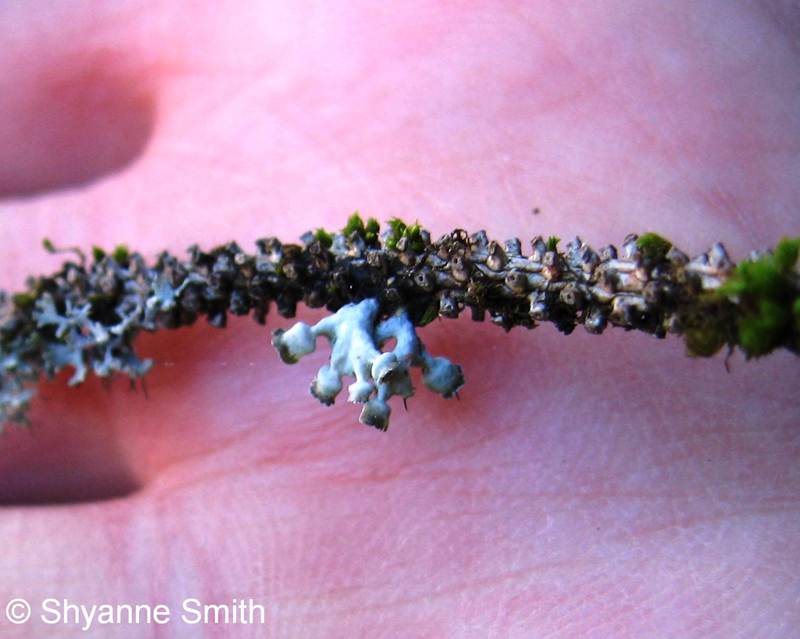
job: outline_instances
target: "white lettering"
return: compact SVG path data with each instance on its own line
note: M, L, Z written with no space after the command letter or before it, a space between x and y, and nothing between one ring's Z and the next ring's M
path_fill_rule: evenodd
M127 611L127 623L132 625L133 621L133 610L131 605L126 604L122 604L117 606L117 623L121 623L122 615L122 611L125 610Z
M255 623L254 620L254 610L258 609L260 613L260 623L265 625L265 620L266 616L265 609L261 604L255 604L251 598L249 605L250 619L249 623L251 624Z
M61 618L61 614L59 609L60 603L57 599L47 599L42 602L42 607L45 613L53 613L54 617L50 618L44 614L40 615L43 622L52 625L60 622ZM55 607L51 608L52 603Z
M170 611L167 605L160 604L155 607L153 611L153 619L155 623L160 625L167 624L170 619Z
M63 615L64 623L69 623L69 617L70 611L74 611L75 615L75 619L74 623L79 625L80 621L80 616L79 618L80 611L77 605L69 604L67 599L64 599L63 604Z
M214 615L214 624L219 624L220 620L219 615L220 611L224 612L224 623L229 624L229 613L227 605L217 605L209 604L204 606L204 623L209 623L209 613L213 611Z
M82 628L83 632L87 630L91 627L91 625L97 606L93 605L89 612L84 605L81 605L80 608L86 620L86 624Z
M114 615L114 611L111 605L104 605L100 607L100 611L97 620L99 624L103 625L112 624L115 622Z
M153 606L146 604L91 604L71 603L66 599L47 598L41 602L41 620L46 624L51 625L60 623L73 625L86 632L96 625L148 625L153 623L161 625L169 623L171 619L171 610L167 605L161 604ZM224 604L206 604L195 598L190 598L183 601L182 621L188 625L204 624L227 625L265 623L266 619L266 611L264 606L256 603L251 599L233 599Z
M190 608L188 604L194 604L198 609L202 603L196 599L191 598L183 601L183 609L187 612L192 612L195 616L194 620L187 618L186 614L182 615L183 621L188 624L196 624L201 622L202 618L199 610Z
M254 624L256 618L260 619L260 623L264 624L266 620L266 612L264 606L255 603L252 599L246 600L233 599L231 604L204 604L196 598L190 598L183 601L183 611L182 620L188 624Z
M107 604L96 604L89 606L82 604L70 604L67 599L61 600L50 598L43 600L41 618L44 623L52 625L62 622L66 624L72 623L81 627L82 631L87 631L96 623L100 625L119 624L150 624L154 622L160 625L170 622L170 610L168 606L162 604L152 607L146 604L140 604L133 606L126 604L113 605Z

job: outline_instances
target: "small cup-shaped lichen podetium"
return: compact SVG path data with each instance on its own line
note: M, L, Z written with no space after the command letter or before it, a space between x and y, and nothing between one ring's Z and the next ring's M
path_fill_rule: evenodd
M284 363L292 364L296 363L304 356L313 352L316 348L315 339L315 335L312 328L303 322L298 322L288 330L280 329L275 330L273 334L272 344L278 351L281 358Z

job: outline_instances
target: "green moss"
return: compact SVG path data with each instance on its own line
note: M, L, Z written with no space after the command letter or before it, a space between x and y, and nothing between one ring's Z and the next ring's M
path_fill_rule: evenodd
M550 236L546 242L546 251L556 251L559 243L561 239L555 236Z
M430 304L419 321L417 325L421 327L425 326L431 322L439 316L439 304L435 302Z
M405 223L398 218L394 218L388 221L388 225L390 229L390 234L386 239L386 248L392 250L396 250L397 242L404 234L407 227Z
M369 218L365 224L357 211L348 218L347 224L342 230L342 234L348 237L354 232L359 234L364 240L367 245L373 247L377 247L379 238L380 228L378 221L374 218Z
M117 264L123 264L127 262L129 258L129 250L126 244L121 244L116 246L112 254L112 257Z
M96 246L92 246L92 252L93 258L95 262L101 262L106 255L105 251L101 248Z
M48 252L52 254L68 252L74 253L80 260L82 265L85 263L86 257L79 247L58 248L54 245L51 240L47 238L43 238L42 243L43 248Z
M393 250L397 250L397 243L402 238L407 238L409 242L409 246L413 251L420 252L424 249L424 244L421 225L417 222L412 225L408 225L398 218L394 218L388 222L391 233L386 240L386 248Z
M420 223L416 223L407 228L406 237L410 239L411 247L414 251L421 252L424 248L424 243L422 237L422 229Z
M756 357L765 355L781 345L787 328L791 331L789 309L781 304L769 299L761 299L758 304L758 308L745 314L740 318L738 326L740 346L749 354Z
M320 242L324 247L329 248L332 246L333 240L333 235L320 227L314 234L314 239Z
M800 238L784 238L778 244L773 254L764 256L754 261L746 261L739 264L729 279L716 290L717 294L737 304L740 310L737 324L739 345L749 357L761 357L783 346L797 351L800 344L800 297L798 289L790 277L797 263L800 246Z
M637 246L646 258L654 262L659 262L663 260L673 245L667 240L659 235L654 233L647 233L637 239Z
M18 293L13 296L13 300L15 305L21 310L28 310L34 307L36 301L36 297L32 294L28 293Z
M773 256L773 260L778 269L783 272L787 272L794 268L797 263L800 250L800 238L783 238L776 247Z
M715 326L707 326L689 329L685 333L685 339L687 352L690 356L703 357L711 357L718 353L724 345L725 341L719 328Z
M349 237L352 233L357 232L363 236L365 229L365 225L357 210L356 212L349 217L346 226L342 230L342 232L345 237Z
M779 297L786 286L782 272L770 255L757 261L753 262L748 261L740 263L736 268L734 274L716 291L721 295L729 298L745 296L757 299L763 297Z
M365 227L365 241L370 246L376 246L378 242L380 231L380 226L377 220L371 217L368 220Z

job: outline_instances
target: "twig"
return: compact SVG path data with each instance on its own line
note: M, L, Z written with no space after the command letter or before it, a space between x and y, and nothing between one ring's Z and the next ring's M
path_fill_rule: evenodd
M684 336L689 354L710 357L726 346L741 349L749 359L783 348L800 353L800 277L796 269L799 240L782 240L774 250L754 254L736 267L720 243L692 259L655 234L627 236L619 249L610 245L595 251L576 237L560 251L558 238L534 238L524 252L520 240L491 241L482 230L471 235L458 229L434 242L422 227L392 220L383 235L374 219L364 223L356 213L341 232L333 234L321 230L303 235L301 244L282 244L276 237L257 240L255 254L247 254L234 241L205 252L192 245L184 262L164 251L150 267L141 255L121 246L109 254L94 247L91 264L77 248L78 262L67 261L54 276L29 278L27 292L12 295L0 291L0 422L24 422L40 374L51 377L67 364L75 370L69 384L80 384L90 371L105 379L118 370L133 379L144 377L153 362L138 359L132 343L139 332L191 325L202 315L215 327L224 328L228 315L251 315L262 325L273 303L282 317L294 317L298 303L335 311L373 299L374 312L366 325L379 356L382 342L378 333L389 319L403 317L411 328L423 326L437 317L453 318L469 307L473 320L488 319L507 331L516 326L531 328L548 321L567 335L578 325L597 335L608 326L644 331L661 339L670 333ZM402 378L410 365L426 366L420 341L392 371L392 391L383 391L379 377L365 370L364 387L354 401L369 401L372 394L411 396ZM454 395L464 378L452 378L444 394ZM354 373L345 366L336 369L338 377ZM389 414L374 424L385 429ZM46 239L43 245L52 252L59 251ZM399 319L392 330L405 330ZM336 330L327 334L335 342Z

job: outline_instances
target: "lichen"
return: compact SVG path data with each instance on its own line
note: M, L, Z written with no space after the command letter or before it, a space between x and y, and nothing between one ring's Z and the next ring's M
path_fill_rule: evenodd
M414 394L409 372L411 367L422 368L422 381L425 386L446 398L452 397L465 382L461 367L453 364L447 358L430 356L417 336L414 325L402 309L390 317L379 319L379 300L370 298L356 304L348 304L312 327L300 321L287 331L279 329L274 332L272 342L284 362L292 364L315 350L317 337L322 336L328 339L332 348L330 364L322 367L310 386L311 394L324 404L331 405L343 388L342 377L347 376L356 378L348 388L348 401L364 405L360 417L361 422L384 431L388 428L391 409L387 403L390 398L397 395L406 400ZM395 349L383 353L380 348L391 339L396 339Z
M534 238L526 255L519 240L490 241L485 232L456 229L434 241L418 223L409 225L395 217L381 235L378 221L353 214L342 232L305 233L300 244L285 244L273 237L256 240L257 252L248 254L233 241L206 251L190 246L188 259L179 259L163 251L152 266L123 244L110 251L94 247L88 261L79 247L60 249L47 239L42 244L51 253L72 253L55 275L28 278L26 291L10 294L0 291L0 422L24 422L37 380L71 366L75 385L92 373L105 378L118 372L135 379L145 374L152 363L138 359L133 344L139 332L187 327L203 316L212 327L225 328L228 316L249 315L262 326L272 306L284 318L294 317L298 304L329 310L334 318L315 327L298 327L275 337L283 359L292 362L316 347L316 329L325 330L333 346L332 362L317 375L311 391L323 403L332 403L340 391L343 374L357 377L349 393L351 401L364 402L363 421L385 429L391 413L387 400L392 396L410 397L409 367L420 366L424 384L448 397L463 381L460 369L444 359L429 358L412 330L437 318L456 318L467 308L476 322L486 319L506 330L550 322L567 335L580 325L593 335L613 326L661 337L685 334L689 353L709 357L726 345L754 358L783 347L800 354L800 276L796 269L800 240L782 240L773 252L759 254L736 267L720 243L692 259L659 237L627 235L619 251L612 244L595 251L576 236L560 252L557 238ZM380 352L388 335L398 338L398 346L388 353ZM348 355L359 351L367 364Z

